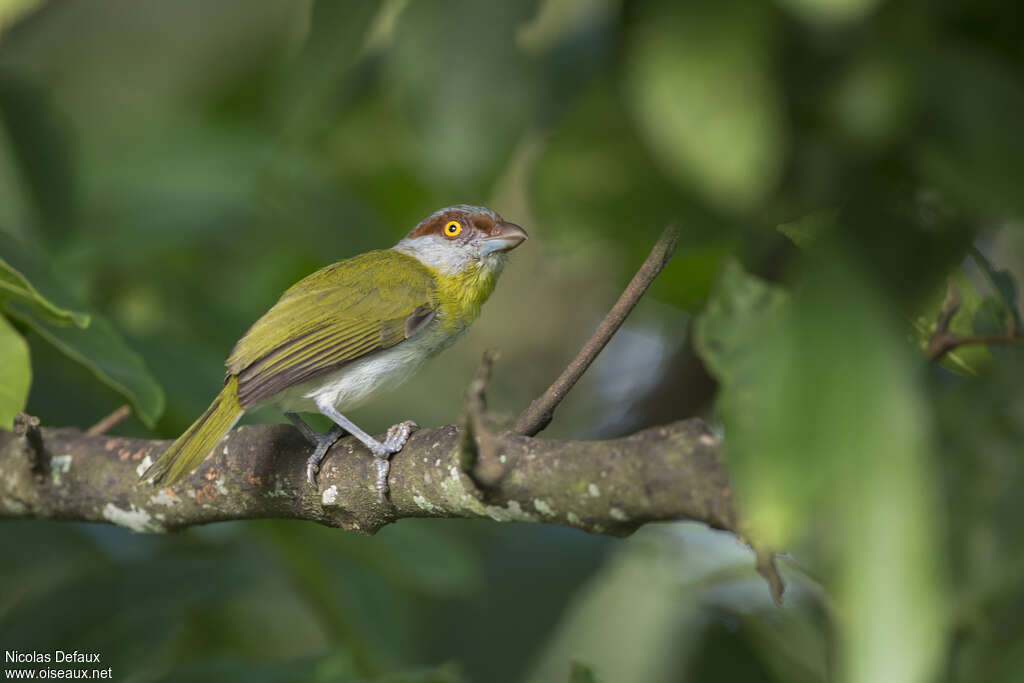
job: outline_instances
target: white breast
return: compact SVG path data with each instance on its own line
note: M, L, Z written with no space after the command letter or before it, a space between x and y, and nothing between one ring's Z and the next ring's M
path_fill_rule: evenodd
M283 412L317 412L315 399L324 396L342 413L365 404L379 394L395 388L416 373L428 359L451 345L464 333L465 329L450 335L435 321L419 333L391 348L376 352L347 364L334 373L291 387L272 397L267 403L275 406Z

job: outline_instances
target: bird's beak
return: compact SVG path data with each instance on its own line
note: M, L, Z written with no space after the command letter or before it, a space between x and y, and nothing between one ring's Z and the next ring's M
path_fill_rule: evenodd
M527 233L519 226L515 224L507 222L500 222L494 228L489 236L483 238L483 251L485 255L498 252L506 252L516 247L528 238Z

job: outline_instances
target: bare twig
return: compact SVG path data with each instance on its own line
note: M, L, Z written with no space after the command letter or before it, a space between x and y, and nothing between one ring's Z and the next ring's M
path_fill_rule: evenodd
M931 362L937 362L948 352L961 346L974 345L1024 345L1024 338L1017 335L1013 327L1012 321L1008 324L1006 333L999 335L977 335L959 336L949 331L949 327L961 304L960 292L951 278L948 283L947 294L943 302L936 324L936 330L929 339L927 349L928 357Z
M756 564L756 570L765 580L768 584L770 593L774 602L778 606L782 606L785 586L777 567L776 562L776 553L755 548Z
M130 406L126 404L120 407L102 419L87 430L87 434L93 436L101 435L106 433L130 415L132 410Z
M932 362L937 362L948 352L958 347L970 345L1017 345L1024 346L1024 337L1019 337L1013 334L997 335L975 335L962 337L948 333L941 335L934 335L930 341L928 350L929 358Z
M485 422L486 410L486 393L490 380L494 363L498 355L495 351L485 350L476 376L467 389L465 395L464 442L462 469L479 485L485 488L491 488L499 482L504 473L504 468L498 457L495 437Z
M23 446L21 450L27 457L30 463L31 471L36 474L45 474L48 463L45 454L45 447L40 426L40 421L38 417L28 415L27 413L21 412L16 415L13 422L13 434L18 437Z
M548 426L556 408L620 327L654 279L667 264L675 250L679 236L679 230L670 225L663 232L646 259L618 300L574 359L550 387L525 410L518 417L512 428L513 433L534 436Z

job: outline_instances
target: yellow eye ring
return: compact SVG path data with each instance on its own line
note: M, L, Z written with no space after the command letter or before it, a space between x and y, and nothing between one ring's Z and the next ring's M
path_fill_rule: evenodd
M457 221L448 221L444 227L444 233L446 237L452 238L456 237L461 233L462 229L461 224Z

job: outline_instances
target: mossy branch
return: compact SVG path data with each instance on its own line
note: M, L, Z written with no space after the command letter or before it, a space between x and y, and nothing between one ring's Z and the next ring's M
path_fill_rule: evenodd
M499 521L548 522L603 534L626 535L648 521L697 520L719 529L737 531L737 518L717 442L699 419L690 419L610 441L559 441L504 434L494 436L494 451L504 464L504 474L494 486L484 489L462 470L465 437L455 425L417 432L392 462L390 499L382 504L376 496L374 460L354 438L342 439L329 451L315 489L306 482L304 465L309 447L293 427L282 425L251 425L230 432L201 466L180 485L163 489L138 481L138 475L170 442L87 434L74 429L41 429L39 440L13 433L0 433L0 517L110 522L141 532L163 532L219 521L273 517L303 519L369 534L392 522L412 517L489 518Z

